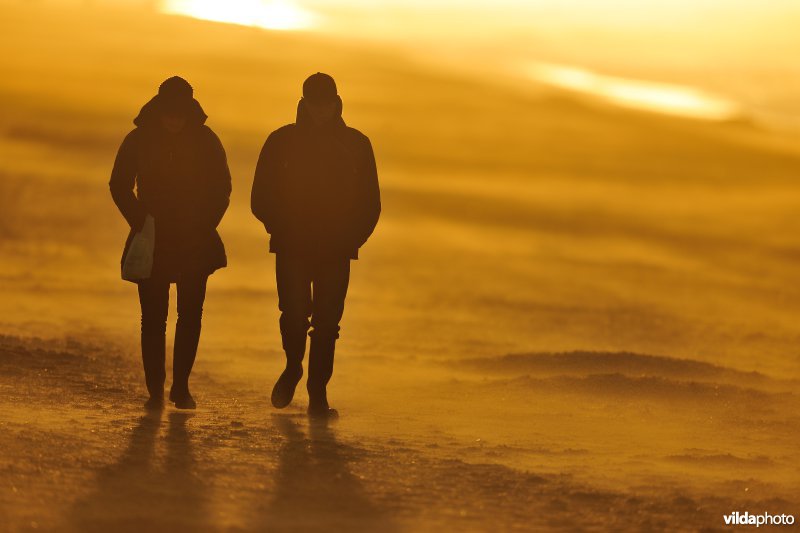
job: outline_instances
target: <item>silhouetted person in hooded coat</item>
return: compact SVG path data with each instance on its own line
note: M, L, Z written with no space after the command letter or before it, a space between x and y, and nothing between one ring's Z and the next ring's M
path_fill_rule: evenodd
M381 210L376 164L369 139L359 131L346 125L342 118L342 102L332 77L317 72L303 83L303 97L298 104L296 123L287 125L270 134L260 154L256 170L251 199L252 211L270 234L270 251L276 254L276 277L279 302L282 342L286 357L286 367L273 389L271 401L276 408L283 408L291 402L296 386L303 374L302 362L306 347L306 334L311 337L307 384L309 399L308 413L313 416L335 416L336 412L328 404L326 386L332 375L335 345L349 281L350 259L357 259L359 249L373 232Z
M216 229L229 205L231 179L223 146L217 136L205 123L207 116L193 95L193 89L186 80L176 76L163 81L156 96L146 103L134 121L136 128L127 135L118 152L110 180L111 195L131 229L123 253L123 263L134 235L141 229L148 214L153 217L155 226L155 247L152 272L149 278L137 281L141 310L141 344L146 383L150 396L146 405L151 408L163 407L165 375L165 340L170 284L176 283L178 315L173 354L173 381L169 397L180 408L195 408L195 402L190 393L188 382L198 346L207 279L210 274L227 264L224 246Z

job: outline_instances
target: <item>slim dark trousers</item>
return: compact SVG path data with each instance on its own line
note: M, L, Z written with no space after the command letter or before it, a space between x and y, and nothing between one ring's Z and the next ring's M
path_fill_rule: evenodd
M142 355L146 383L150 395L154 397L163 396L165 378L166 324L168 312L170 281L150 279L138 283L142 317L141 322L141 333ZM205 299L207 275L182 276L177 283L177 305L178 317L175 336L173 358L173 389L178 392L188 391L188 379L195 360L200 334L203 304Z
M278 253L276 257L276 277L280 312L280 327L284 349L289 363L301 363L305 352L307 334L311 337L307 386L311 400L326 400L325 389L331 377L333 369L335 342L339 335L339 323L343 315L346 294L349 282L350 262L349 257L321 258L311 258Z

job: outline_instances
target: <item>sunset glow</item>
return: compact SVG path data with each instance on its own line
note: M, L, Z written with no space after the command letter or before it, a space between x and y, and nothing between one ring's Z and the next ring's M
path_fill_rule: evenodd
M314 25L314 15L290 2L279 0L268 1L258 0L231 0L224 2L212 0L162 0L161 5L161 11L165 13L189 16L194 18L274 30L296 30L309 28Z
M557 87L602 98L617 105L637 109L706 120L724 120L733 118L741 112L740 107L734 102L692 87L603 75L585 69L544 63L536 63L529 68L529 75L536 80Z
M797 280L800 251L800 0L0 0L0 246L0 531L328 533L718 531L749 525L789 532L800 520L800 285Z

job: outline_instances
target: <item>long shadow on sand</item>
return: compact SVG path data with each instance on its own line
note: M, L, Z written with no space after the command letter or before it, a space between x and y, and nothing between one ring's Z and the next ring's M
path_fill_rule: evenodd
M279 452L279 464L274 480L275 490L262 524L256 524L257 529L267 528L271 530L286 531L377 531L391 532L396 529L390 519L369 497L360 479L350 471L348 458L352 450L347 446L337 442L334 429L326 422L311 422L308 427L308 435L304 434L296 422L288 415L272 415L274 424L285 439Z
M161 413L143 415L133 430L127 447L117 462L101 469L98 473L95 490L74 505L69 516L68 528L77 531L151 531L196 529L207 522L206 499L202 485L195 472L195 460L191 436L185 424L194 414L181 412L172 412L168 415L164 440L166 451L160 466L157 460L158 437L162 424Z

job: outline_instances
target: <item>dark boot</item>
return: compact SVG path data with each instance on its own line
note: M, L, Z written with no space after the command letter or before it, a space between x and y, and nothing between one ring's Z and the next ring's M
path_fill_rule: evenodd
M179 315L176 328L173 361L173 383L170 391L169 400L175 402L177 408L188 409L194 409L196 404L189 391L189 378L196 356L199 340L201 325L201 314L193 313L188 316L185 312L183 316Z
M181 409L196 409L196 401L194 400L187 387L186 389L177 389L173 386L170 391L169 396L170 401L175 403L176 408Z
M142 358L146 384L150 397L154 403L163 402L164 396L164 387L166 375L165 370L165 335L166 323L158 321L148 323L143 320L141 338Z
M307 382L307 388L309 396L308 414L313 417L324 417L328 418L337 416L336 410L330 408L327 397L327 385L332 375L336 337L332 335L323 335L311 333L311 344L309 354L309 370Z
M302 362L305 354L308 323L306 318L298 322L297 326L292 328L282 316L281 324L282 342L286 357L286 366L273 388L271 396L271 401L274 407L281 409L289 405L293 398L296 387L303 375Z
M286 366L273 388L271 396L271 401L274 407L279 409L284 408L290 404L293 398L297 385L302 377L303 373L301 358L287 354L287 361Z
M163 395L159 397L152 396L144 403L144 407L146 411L153 412L161 412L164 408L164 399Z
M330 408L327 404L315 403L310 402L307 411L308 416L313 419L328 420L335 419L339 417L338 411L334 408Z

